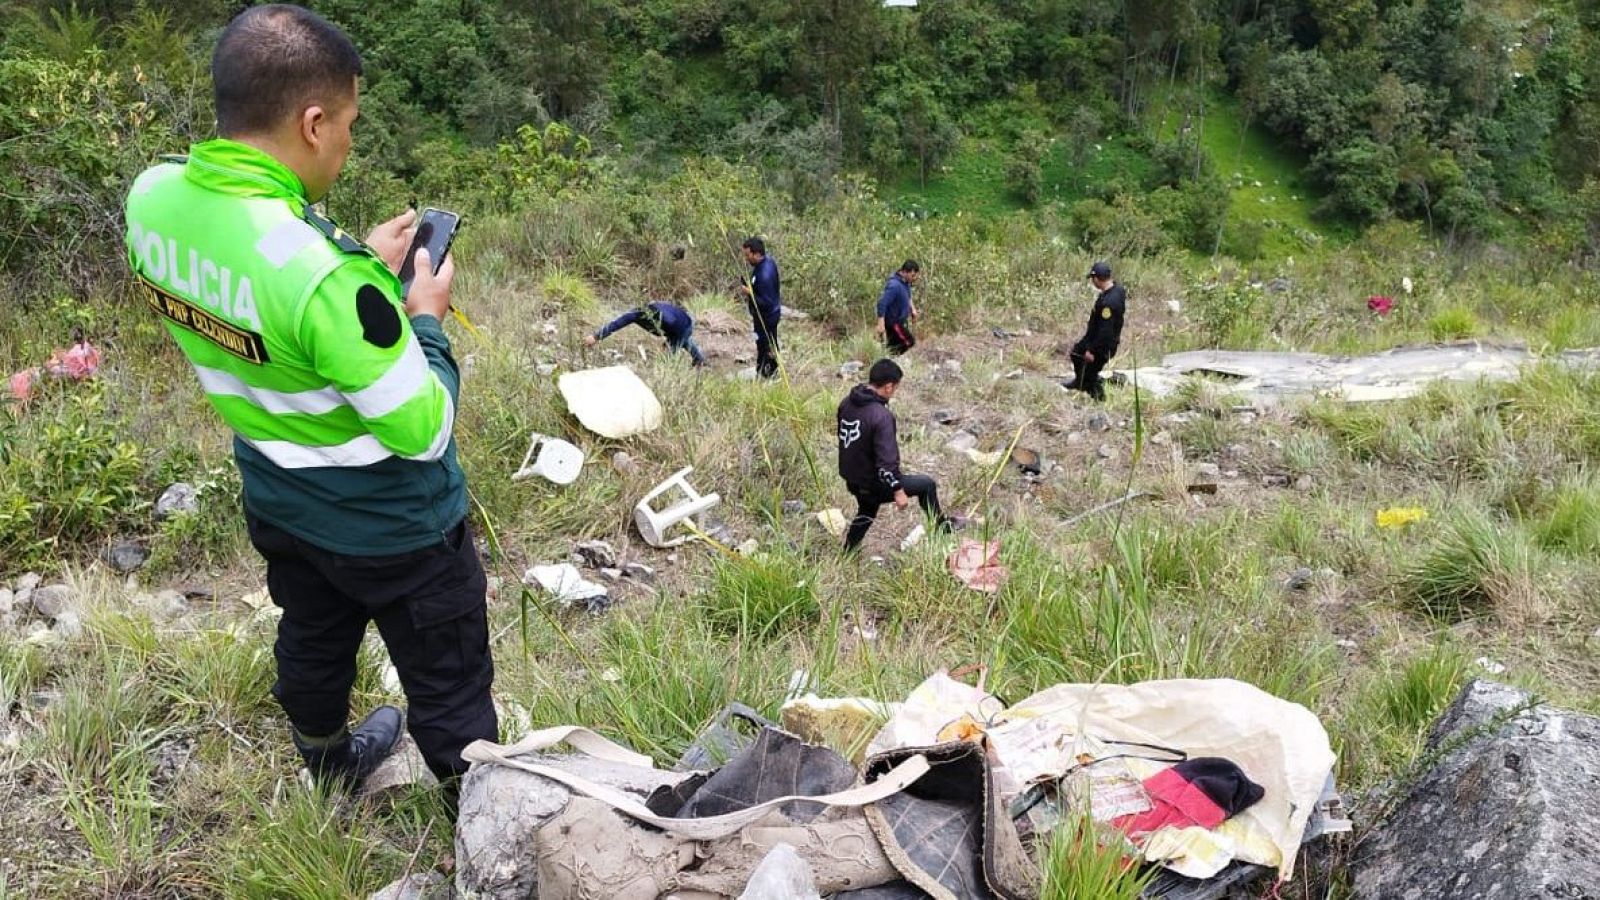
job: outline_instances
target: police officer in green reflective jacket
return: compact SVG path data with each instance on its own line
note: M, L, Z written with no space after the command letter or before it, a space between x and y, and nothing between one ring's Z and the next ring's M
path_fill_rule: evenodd
M466 520L466 489L452 434L461 378L441 323L449 307L453 265L447 258L435 276L425 251L415 257L416 278L403 302L396 274L412 238L414 212L378 226L364 243L351 237L310 207L328 193L349 153L363 63L341 30L299 6L265 5L240 13L221 34L212 61L219 139L193 145L187 158L172 159L139 175L127 199L127 249L141 294L191 363L210 402L233 430L249 534L266 561L269 591L282 612L275 647L277 678L273 691L290 721L294 743L317 782L349 787L363 779L395 748L403 720L431 769L452 790L466 766L460 752L472 740L498 738L486 613L486 580ZM358 649L370 623L376 623L408 697L408 714L385 705L352 729L347 724Z

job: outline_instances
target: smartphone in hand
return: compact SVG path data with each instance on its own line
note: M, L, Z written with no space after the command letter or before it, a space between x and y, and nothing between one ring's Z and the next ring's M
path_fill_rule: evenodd
M460 216L452 212L427 207L420 215L413 240L404 257L399 273L402 299L406 296L415 277L414 260L419 249L427 249L435 275L447 256L461 220Z

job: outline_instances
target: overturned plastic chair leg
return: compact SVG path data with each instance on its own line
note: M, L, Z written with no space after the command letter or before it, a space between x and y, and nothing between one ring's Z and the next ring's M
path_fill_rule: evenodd
M581 449L567 441L546 436L536 432L531 435L529 447L519 468L512 476L513 482L520 482L537 475L559 485L566 485L575 481L581 472L585 456Z
M703 513L720 502L720 495L716 493L702 495L687 482L687 475L694 470L687 466L659 484L635 505L635 523L642 537L651 545L658 548L667 548L680 545L689 539L690 534L670 535L671 531L677 526ZM681 499L660 510L654 508L653 503L664 494L674 490L681 495Z

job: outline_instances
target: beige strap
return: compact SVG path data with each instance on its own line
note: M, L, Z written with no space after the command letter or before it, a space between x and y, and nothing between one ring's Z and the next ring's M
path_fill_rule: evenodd
M726 837L765 817L768 812L787 803L802 801L837 807L862 807L900 792L928 772L931 766L924 755L913 755L870 784L831 794L818 796L786 796L743 810L722 815L691 819L677 819L656 815L633 795L609 786L599 784L558 769L513 757L519 753L534 752L564 742L582 750L586 744L602 751L590 755L616 762L624 762L621 756L644 760L647 768L649 760L587 730L571 725L534 732L509 748L479 739L463 750L463 759L476 764L507 766L552 780L572 790L601 801L629 817L689 840L711 840Z

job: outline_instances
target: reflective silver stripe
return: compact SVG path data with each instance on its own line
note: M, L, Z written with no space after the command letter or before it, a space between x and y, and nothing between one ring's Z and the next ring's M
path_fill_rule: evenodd
M273 267L280 269L302 250L322 239L322 235L306 222L296 218L290 218L282 221L270 229L260 238L255 246L256 251Z
M429 448L421 454L407 458L412 460L423 461L429 461L436 460L443 456L452 437L455 411L453 401L448 392L441 383L440 388L444 395L445 405L443 420L441 426Z
M342 444L322 447L307 446L285 441L242 439L279 467L287 469L322 467L359 467L373 464L394 455L375 437L369 434L359 436Z
M298 413L312 415L319 415L346 405L345 397L332 387L298 392L283 392L252 386L226 371L195 365L195 370L207 394L217 394L242 398L273 414Z
M418 340L413 336L404 353L379 379L367 387L344 395L350 404L363 419L375 419L389 414L417 395L434 376Z

